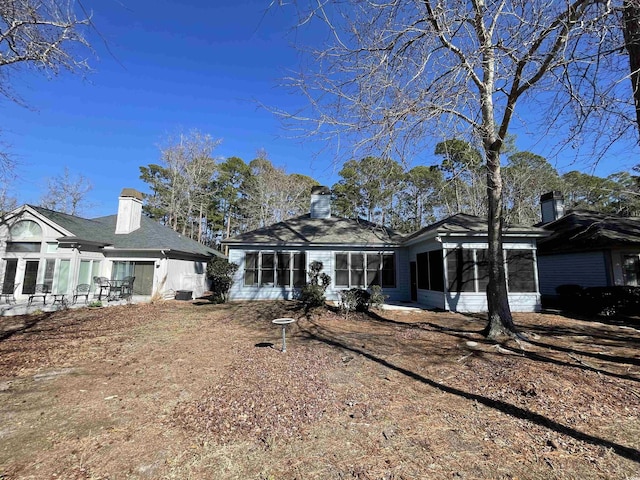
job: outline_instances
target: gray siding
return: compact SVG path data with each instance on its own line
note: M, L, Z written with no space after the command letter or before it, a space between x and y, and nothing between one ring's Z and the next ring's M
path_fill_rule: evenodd
M557 295L556 287L565 284L575 284L584 287L607 286L608 282L607 265L604 252L598 251L596 252L588 252L538 256L538 265L540 289L542 295Z

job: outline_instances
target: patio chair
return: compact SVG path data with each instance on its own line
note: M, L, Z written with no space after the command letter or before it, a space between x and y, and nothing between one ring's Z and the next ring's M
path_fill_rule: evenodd
M19 284L9 283L5 283L2 288L2 292L0 294L0 301L4 300L6 304L16 303L15 292L17 291Z
M45 284L35 284L35 288L33 293L29 295L28 300L28 306L30 306L34 298L38 297L42 297L43 301L43 305L46 305L46 297L50 292L49 286Z
M110 294L111 285L108 278L95 276L94 275L93 280L95 285L99 292L98 300L102 299L103 293L107 298Z
M121 286L120 297L130 299L133 293L133 284L136 278L132 276L128 276L123 279Z
M76 303L78 297L85 297L85 304L88 303L88 299L90 292L91 288L90 284L79 284L74 288L73 293L72 305Z

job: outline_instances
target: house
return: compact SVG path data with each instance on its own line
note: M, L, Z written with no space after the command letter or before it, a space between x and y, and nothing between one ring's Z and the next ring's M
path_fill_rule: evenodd
M623 217L615 215L583 210L575 210L564 213L563 198L557 191L541 196L543 219L541 226L551 234L538 242L538 263L541 295L553 301L557 294L556 288L561 285L578 285L582 287L602 287L619 285L630 286L640 286L640 217Z
M5 294L13 285L17 301L26 300L39 283L46 285L51 293L71 294L77 284L89 284L95 289L93 277L102 277L117 280L129 276L134 276L133 295L149 298L154 295L167 296L178 290L189 290L199 297L206 289L206 263L212 256L220 254L142 215L142 194L132 189L124 189L120 195L117 214L93 219L87 219L25 204L2 217L0 225L0 276Z
M416 302L425 307L465 312L486 311L486 294L487 274L486 251L488 247L486 221L474 216L462 214L455 215L406 237L387 228L359 219L355 220L332 216L330 206L330 190L326 187L312 187L310 213L224 240L229 249L229 261L239 265L230 294L230 300L263 299L293 299L306 280L308 265L315 260L323 263L323 271L333 279L326 292L327 299L337 301L341 290L379 285L392 302ZM541 228L508 226L503 233L510 302L514 311L534 311L540 308L536 262L536 240L547 234Z

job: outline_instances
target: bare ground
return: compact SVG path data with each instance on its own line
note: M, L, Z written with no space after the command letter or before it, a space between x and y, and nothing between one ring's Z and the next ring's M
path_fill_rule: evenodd
M344 317L328 310L306 314L294 302L259 302L216 305L170 301L165 303L80 310L0 319L0 478L68 479L207 478L242 479L487 479L640 479L640 333L639 329L541 314L516 315L516 324L528 334L530 342L498 345L486 342L480 335L484 320L453 313L381 311ZM298 319L288 332L287 353L280 352L280 331L270 321L283 315Z

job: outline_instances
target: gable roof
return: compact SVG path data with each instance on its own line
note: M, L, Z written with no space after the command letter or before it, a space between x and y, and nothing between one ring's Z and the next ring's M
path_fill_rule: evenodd
M547 230L552 232L550 236L540 241L538 245L538 251L542 254L608 249L614 247L626 247L631 246L640 247L640 217L625 217L584 210L573 210L560 218L542 226Z
M91 219L87 219L54 211L41 207L28 205L36 212L66 230L73 235L61 237L59 241L84 243L122 250L158 250L173 251L200 256L222 255L219 252L181 235L169 228L145 216L141 216L141 227L129 234L115 234L117 215L112 215Z
M306 246L310 245L327 246L401 246L439 235L462 236L487 236L487 221L479 217L466 214L456 214L422 229L408 236L403 235L385 227L360 219L356 220L333 216L329 218L312 218L308 215L300 216L223 240L223 243L230 245L257 246ZM504 234L510 236L527 236L542 237L548 234L544 229L536 227L509 225L504 228Z
M426 238L437 236L486 236L488 231L488 221L477 216L462 213L458 213L433 224L423 228L405 238L404 243L408 244L416 242ZM503 236L514 236L543 237L548 234L542 228L509 224L503 227Z
M223 240L225 244L234 245L306 246L313 245L345 245L373 247L380 246L399 246L404 237L395 231L362 219L356 220L333 216L326 218L311 218L309 213L251 231Z

